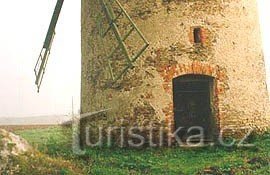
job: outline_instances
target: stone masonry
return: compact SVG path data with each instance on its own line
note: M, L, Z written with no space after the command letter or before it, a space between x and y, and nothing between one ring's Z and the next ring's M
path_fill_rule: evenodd
M108 26L106 19L99 0L82 0L82 62L81 113L97 111L110 108L108 112L94 118L82 120L81 127L88 125L94 128L98 126L145 126L150 124L165 125L174 129L173 93L172 84L173 78L188 74L206 75L214 78L213 97L212 106L214 110L212 116L216 120L217 133L229 126L230 130L227 134L233 135L241 133L240 127L250 127L259 132L265 131L269 124L266 112L269 104L265 78L265 69L258 18L256 0L119 0L127 12L149 42L149 46L134 64L133 68L128 70L114 85L109 86L110 78L106 57L117 43L113 34L109 32L105 38L100 35ZM116 72L123 69L124 56L119 52L113 59L112 69ZM137 36L132 36L126 42L132 53L140 44ZM194 28L200 28L201 44L196 44L194 40ZM120 19L119 25L120 33L124 33L128 24L124 19Z

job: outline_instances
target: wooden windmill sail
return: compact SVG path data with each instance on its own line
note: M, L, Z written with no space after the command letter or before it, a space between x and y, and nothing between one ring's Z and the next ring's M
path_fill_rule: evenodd
M50 24L45 40L39 56L34 69L35 74L36 78L35 83L38 89L38 93L42 82L48 60L50 53L50 51L55 34L55 30L58 19L63 5L64 0L58 0L56 5L55 8Z
M104 37L109 33L107 32L112 31L118 43L116 47L107 55L107 60L111 77L113 83L115 82L125 74L128 70L129 69L133 67L133 64L141 55L147 48L149 44L145 37L133 21L129 15L121 4L118 0L100 0L100 4L106 17L107 21L109 24L109 26L102 35L102 37ZM123 69L118 71L117 73L113 71L111 65L114 60L113 57L116 52L122 52L124 57L123 59L125 59L127 63L123 68ZM142 44L136 49L135 53L132 54L128 47L126 43L126 40L134 33L139 36L138 37L137 39L142 41ZM128 30L126 32L122 33L121 33L119 28L118 26L121 22L120 18L124 18L128 21L125 24L125 26L130 26Z

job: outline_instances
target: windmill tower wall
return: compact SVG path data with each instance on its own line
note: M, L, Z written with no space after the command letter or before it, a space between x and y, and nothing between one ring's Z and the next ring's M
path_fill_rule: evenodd
M150 45L134 64L134 68L130 70L111 87L106 83L111 81L106 59L112 48L117 45L114 34L109 32L105 37L100 36L106 29L109 22L105 20L105 15L99 0L82 0L82 76L81 99L81 112L85 113L110 108L107 113L97 117L82 120L82 126L88 125L93 126L147 125L151 123L163 124L175 127L173 92L173 80L184 75L203 75L214 78L210 90L213 127L217 133L226 128L231 128L225 133L237 135L243 133L242 127L250 127L260 131L265 130L269 125L266 115L268 100L265 77L265 71L256 1L252 0L210 0L206 2L202 0L189 1L175 0L140 0L120 1L127 12L147 39ZM122 56L120 52L113 59L112 70L118 71L123 69ZM133 36L126 40L127 46L132 53L140 44L137 36ZM119 31L124 33L127 27L127 21L119 19ZM199 37L199 41L195 38L196 30Z

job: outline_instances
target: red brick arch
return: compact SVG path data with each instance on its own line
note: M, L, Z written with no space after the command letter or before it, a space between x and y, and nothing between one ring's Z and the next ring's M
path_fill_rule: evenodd
M194 61L188 64L179 64L168 66L163 67L160 72L159 72L163 79L163 87L164 89L168 94L173 99L172 80L175 78L180 76L189 74L206 75L214 78L214 101L215 115L217 123L217 128L220 129L220 121L222 117L221 115L222 107L219 103L220 99L225 93L225 92L228 87L227 80L228 80L225 69L222 69L220 66L216 65L212 65L204 62ZM172 102L168 104L166 108L162 109L166 117L166 121L171 128L175 127L174 126L173 100L171 101Z

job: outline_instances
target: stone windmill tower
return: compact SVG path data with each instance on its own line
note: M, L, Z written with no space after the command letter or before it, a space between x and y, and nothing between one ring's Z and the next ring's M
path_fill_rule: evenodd
M265 77L265 71L256 0L149 0L82 0L82 54L81 95L81 112L84 113L109 109L103 116L82 120L82 128L88 125L93 126L145 126L150 124L168 126L172 131L179 127L185 127L180 137L185 137L189 127L196 126L201 126L204 130L207 139L212 139L224 130L228 134L238 135L244 132L242 128L255 128L257 132L267 128L266 112L268 100Z

